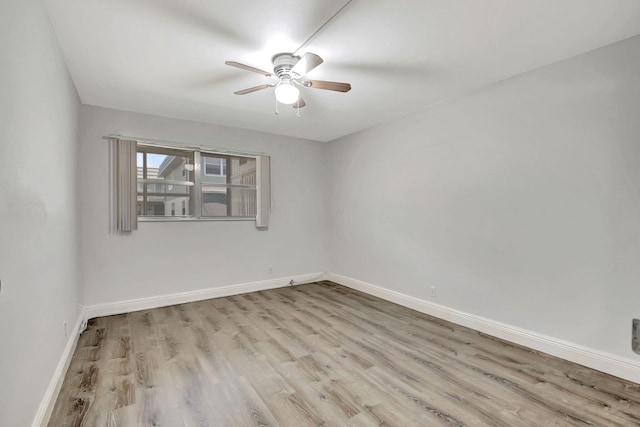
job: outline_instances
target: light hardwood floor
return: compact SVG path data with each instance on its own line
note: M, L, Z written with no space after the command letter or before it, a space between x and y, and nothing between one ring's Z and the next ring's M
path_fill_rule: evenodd
M48 426L77 426L340 426L482 426L503 427L534 426L640 426L640 386L635 384L455 325L329 282L322 282L94 319L80 339Z

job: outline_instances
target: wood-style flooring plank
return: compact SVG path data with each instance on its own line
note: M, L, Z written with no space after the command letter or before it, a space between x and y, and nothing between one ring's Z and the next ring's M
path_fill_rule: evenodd
M93 319L79 340L48 425L52 427L195 426L435 426L457 427L640 426L640 386L569 362L450 323L329 282L321 282Z

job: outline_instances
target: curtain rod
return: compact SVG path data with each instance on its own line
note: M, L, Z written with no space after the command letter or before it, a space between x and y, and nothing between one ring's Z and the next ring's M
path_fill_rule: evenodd
M187 144L176 141L154 139L115 134L110 134L102 137L103 140L121 139L136 140L134 141L148 145L161 146L167 148L174 148L181 147L189 149L195 149L207 151L212 151L220 153L225 153L243 155L269 155L263 152L258 152L242 151L225 148L212 147L198 144L196 145Z

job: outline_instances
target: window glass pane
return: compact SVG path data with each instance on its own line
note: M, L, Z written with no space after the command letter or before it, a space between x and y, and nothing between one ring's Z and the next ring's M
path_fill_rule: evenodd
M227 189L224 187L202 186L202 217L214 217L227 216Z
M236 157L232 156L226 157L203 154L202 201L202 217L251 217L256 215L256 160L252 158ZM237 188L233 185L243 185L252 186L249 188ZM219 185L206 185L215 183Z
M233 157L230 160L231 168L230 184L256 185L256 160L252 158L247 158Z
M190 215L189 209L191 197L192 187L190 186L170 184L146 184L147 193L138 193L138 214L144 216L186 216ZM179 211L176 210L176 206L185 207ZM183 215L182 211L186 212Z
M147 200L147 203L138 202L138 215L145 216L165 216L165 203L161 200Z
M231 210L230 216L239 217L256 217L256 190L249 188L231 188L229 191L229 195Z
M167 180L188 181L193 182L193 153L185 152L177 150L164 150L160 153L150 152L148 148L146 152L138 152L138 177L142 179L141 167L142 169L141 158L142 155L146 155L146 179L160 179Z
M185 170L185 165L188 164L188 158L184 157L158 155L148 154L148 170L152 170L149 164L151 157L164 158L157 168L157 179L178 180L185 180L185 177L183 173ZM148 178L152 178L149 175Z
M174 194L186 194L190 193L191 188L190 186L174 184L162 184L159 183L155 184L146 184L147 189L147 193L152 194L160 193L173 195Z
M205 176L223 177L224 178L226 177L227 159L223 157L217 157L209 155L202 155L202 169Z
M222 217L226 216L239 217L252 217L256 215L256 190L252 188L231 188L207 186L203 186L202 195L202 217Z

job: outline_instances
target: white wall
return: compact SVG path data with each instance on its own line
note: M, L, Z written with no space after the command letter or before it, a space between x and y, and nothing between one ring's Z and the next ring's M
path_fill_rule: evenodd
M60 54L43 5L39 0L10 0L0 2L0 125L0 279L2 283L0 300L0 426L25 426L31 423L53 375L67 341L64 337L62 322L67 321L70 334L77 320L76 300L79 296L77 188L77 140L78 98Z
M331 189L329 199L330 271L460 310L631 359L640 360L631 350L631 320L640 314L640 36L526 74L390 123L330 143ZM430 285L437 286L437 298L430 298Z
M172 119L82 105L80 130L81 152L81 195L84 302L89 306L278 278L325 271L326 263L326 148L320 143L228 127ZM272 156L272 211L269 231L257 231L254 221L231 221L178 223L166 222L158 223L140 222L138 230L127 236L110 235L108 228L108 144L102 137L111 134L119 134L255 152L263 152ZM273 265L273 273L269 274L268 265Z

